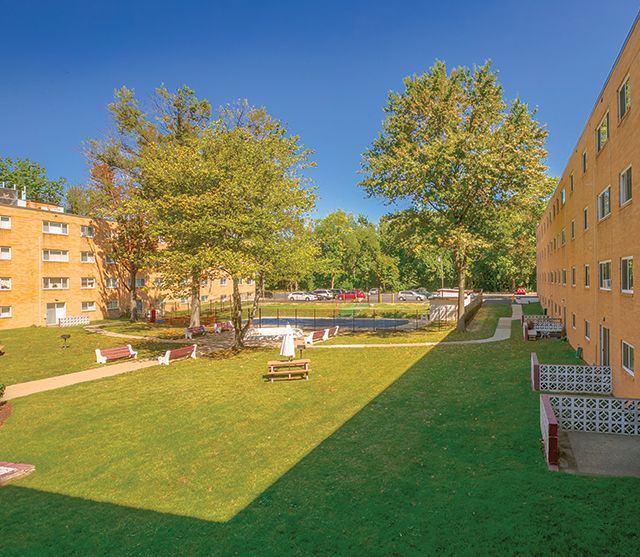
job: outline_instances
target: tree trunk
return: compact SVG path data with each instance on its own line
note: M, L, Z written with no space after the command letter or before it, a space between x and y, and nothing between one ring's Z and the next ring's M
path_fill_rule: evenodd
M331 276L331 289L334 289L335 285L335 276L333 273Z
M232 319L234 327L234 343L233 350L239 350L244 348L244 339L248 330L251 327L257 311L260 299L259 292L264 289L264 278L261 274L258 279L259 283L256 288L252 305L247 315L247 319L246 323L242 324L242 313L241 298L237 281L233 280L233 294L232 298L233 302Z
M200 318L200 273L194 273L191 278L191 304L190 327L199 327L201 323Z
M456 330L463 333L466 329L466 324L464 319L465 307L464 303L465 299L465 288L466 280L465 282L466 266L462 263L458 263L458 299L457 322Z
M137 289L136 282L137 268L130 269L129 275L130 287L129 285L130 301L130 322L134 322L138 320L137 301Z

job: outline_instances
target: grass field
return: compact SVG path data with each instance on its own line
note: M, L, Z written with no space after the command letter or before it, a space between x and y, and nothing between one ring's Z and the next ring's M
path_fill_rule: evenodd
M31 327L0 331L0 343L5 345L6 354L0 358L0 383L8 385L79 371L97 366L95 358L95 349L123 345L131 341L90 333L79 327L58 328ZM160 354L168 345L155 342L135 341L135 347L139 352L139 359ZM59 336L63 334L71 334L67 349L62 349L63 343Z
M519 323L514 323L512 340L489 344L402 349L314 350L311 380L268 385L259 381L266 362L275 352L252 351L227 359L204 359L155 368L15 400L13 417L0 430L2 459L36 463L37 471L26 479L0 489L0 552L3 556L94 555L475 555L479 554L634 555L640 551L638 528L638 479L585 477L547 471L539 444L538 397L530 391L528 373L530 345L521 340ZM542 362L573 362L575 357L565 343L549 340L535 343Z

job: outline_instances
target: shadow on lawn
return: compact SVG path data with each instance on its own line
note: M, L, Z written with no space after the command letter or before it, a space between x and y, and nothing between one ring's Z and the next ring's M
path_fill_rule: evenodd
M627 495L640 487L640 480L582 477L548 473L538 444L537 399L529 390L527 372L529 346L520 340L518 323L514 325L512 340L488 345L435 348L226 524L79 499L15 486L0 488L0 555L387 555L544 553L548 552L588 554L603 551L637 553L637 503ZM536 346L548 358L567 351L559 343ZM615 520L611 520L612 501L616 501Z

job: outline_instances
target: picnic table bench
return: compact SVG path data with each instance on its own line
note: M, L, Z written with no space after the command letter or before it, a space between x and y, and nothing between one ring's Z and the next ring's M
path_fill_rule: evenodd
M297 359L299 360L281 361L270 361L267 363L268 369L268 373L263 375L263 378L271 382L278 378L282 378L291 379L295 377L303 378L308 380L310 368L310 359Z
M178 348L171 350L167 350L164 355L158 357L158 363L162 365L169 365L173 361L184 358L191 358L196 359L197 344L186 346Z
M184 330L184 335L186 339L192 339L194 335L200 335L205 336L207 333L207 328L203 325L195 327L186 327Z
M104 349L97 349L95 350L97 362L103 364L113 360L129 358L137 358L137 352L133 350L130 344L129 345Z

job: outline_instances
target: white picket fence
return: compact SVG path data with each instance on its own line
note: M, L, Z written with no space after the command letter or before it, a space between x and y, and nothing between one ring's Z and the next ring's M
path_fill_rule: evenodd
M598 397L549 395L549 400L561 430L632 435L640 435L639 415L640 407L640 399L626 399L607 397Z
M67 317L61 318L58 321L58 327L69 327L82 325L86 325L90 324L90 318L87 316L71 316Z

